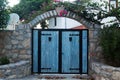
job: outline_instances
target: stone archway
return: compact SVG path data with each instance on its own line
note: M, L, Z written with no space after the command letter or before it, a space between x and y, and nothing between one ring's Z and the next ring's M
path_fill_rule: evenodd
M56 17L65 17L73 19L81 23L86 27L87 27L88 30L89 28L89 53L95 53L99 52L98 49L99 47L97 43L98 43L97 38L98 31L101 27L101 25L93 23L92 23L89 21L85 19L81 16L78 16L77 14L70 11L67 11L67 14L60 16L59 15L56 10L49 10L51 11L44 12L44 13L37 16L31 21L29 23L20 25L16 28L16 30L20 30L24 29L24 31L26 31L31 32L28 30L30 30L34 27L39 23L47 19L53 18ZM30 32L29 35L31 34Z
M6 35L4 40L2 39L1 38L2 43L0 43L2 45L3 42L4 44L5 45L1 47L0 51L1 53L6 55L10 58L13 63L15 59L16 60L22 60L26 59L24 60L29 59L30 61L31 57L31 37L32 37L31 35L32 31L31 29L36 25L42 21L46 19L52 18L55 17L60 17L57 12L56 10L51 10L39 15L33 19L33 20L26 24L22 24L17 26L15 31L8 31L8 35ZM69 12L61 17L66 17L76 20L81 23L89 29L89 53L94 53L98 52L99 48L99 46L97 44L97 33L100 27L100 25L96 24L94 24L86 20L81 16L78 16L77 14L70 11L67 11ZM4 31L3 34L5 33Z
M42 14L41 14L36 17L31 21L27 24L26 25L32 28L33 27L39 23L47 19L57 17L65 17L73 19L81 23L89 29L98 28L96 29L100 28L100 25L93 23L92 23L85 19L81 16L78 16L77 14L70 11L67 11L67 14L60 16L59 15L56 10L51 10L46 12Z

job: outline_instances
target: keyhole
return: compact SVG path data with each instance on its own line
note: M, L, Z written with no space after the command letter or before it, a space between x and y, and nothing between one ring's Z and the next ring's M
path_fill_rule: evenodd
M69 41L71 42L72 41L72 37L69 37Z
M50 42L51 41L51 37L48 37L48 41Z

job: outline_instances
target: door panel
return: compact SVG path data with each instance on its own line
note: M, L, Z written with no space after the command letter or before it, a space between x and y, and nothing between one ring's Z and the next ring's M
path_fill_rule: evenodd
M79 52L80 54L79 47L80 47L79 44L79 32L77 31L72 32L74 31L63 31L62 34L62 72L65 73L79 73L79 60L80 62L79 55L80 55Z
M88 67L87 63L88 64L87 60L88 58L87 51L88 53L87 49L88 51L87 47L88 43L87 42L87 32L88 31L84 30L82 32L82 73L87 73L87 65Z
M58 31L42 31L41 34L41 72L58 72L58 50L59 52L58 47Z
M33 30L33 72L38 72L38 30Z

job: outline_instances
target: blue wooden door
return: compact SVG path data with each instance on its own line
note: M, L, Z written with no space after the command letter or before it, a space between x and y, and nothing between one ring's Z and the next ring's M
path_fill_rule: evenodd
M80 52L79 39L80 39L79 36L79 34L80 36L79 31L63 31L62 34L62 73L79 73L80 69L79 71L80 67L80 63L79 65L80 61L80 56L79 58Z
M33 63L33 67L32 65L33 72L38 72L40 71L42 73L50 72L55 73L59 72L66 73L88 73L88 34L88 30L75 31L65 30L61 31L57 30L52 31L48 30L38 31L40 30L33 30L33 41L32 39L33 44L32 48L33 52L33 59L32 57Z
M41 62L40 60L41 64L40 63L41 67L41 72L58 72L58 50L59 52L58 45L58 37L59 39L58 35L58 31L41 31Z
M88 67L88 39L87 41L88 37L87 39L88 33L87 35L88 31L86 30L82 30L82 73L87 73Z
M38 30L33 30L33 72L38 72Z

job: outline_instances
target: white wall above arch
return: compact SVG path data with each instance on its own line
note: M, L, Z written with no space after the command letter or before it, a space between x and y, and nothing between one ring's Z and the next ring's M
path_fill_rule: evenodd
M51 18L49 21L49 25L48 28L53 29L65 29L74 28L74 27L82 25L81 23L73 19L68 18L64 17L56 17L56 21L55 20L55 18ZM56 22L56 26L55 23L55 21Z

